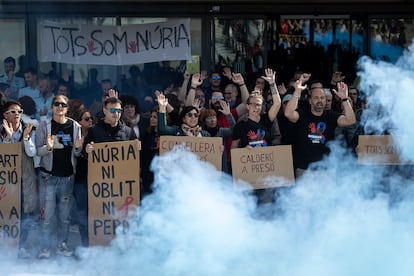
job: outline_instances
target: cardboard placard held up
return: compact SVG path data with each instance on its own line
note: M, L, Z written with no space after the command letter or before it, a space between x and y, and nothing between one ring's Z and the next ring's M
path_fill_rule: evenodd
M186 71L187 71L191 74L201 73L200 72L200 56L196 55L193 55L190 60L187 60L186 63Z
M283 145L279 146L275 146L252 148L240 148L231 150L231 157L233 178L237 181L234 182L238 188L247 189L262 189L272 187L277 187L293 185L295 181L294 174L293 165L292 150L290 145ZM245 183L241 183L238 179L243 180L251 185L245 185Z
M409 160L403 160L400 155L400 150L398 144L396 143L395 138L389 135L359 135L358 151L358 164L369 165L381 165L410 164Z
M93 152L88 155L88 194L89 212L88 216L89 226L89 241L90 245L107 245L115 236L117 226L122 227L122 234L136 228L136 220L133 219L135 214L136 209L140 202L140 155L137 149L137 143L135 139L131 141L104 143L95 143Z
M22 173L21 166L21 161L22 147L21 142L17 143L5 144L0 144L0 244L9 246L17 251L20 234L21 222L21 174Z
M179 136L175 136L161 135L160 138L160 155L172 150L176 145L182 145L189 149L190 151L199 156L200 160L212 163L216 168L217 170L222 171L222 156L223 152L221 151L222 147L222 137L201 137Z

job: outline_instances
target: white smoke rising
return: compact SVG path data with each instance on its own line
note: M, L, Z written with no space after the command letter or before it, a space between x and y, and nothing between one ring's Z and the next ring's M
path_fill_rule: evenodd
M383 62L372 61L367 58L361 59L359 63L361 70L359 73L361 80L361 89L368 94L368 101L380 104L382 110L381 115L386 114L385 118L379 118L370 113L369 114L371 118L366 118L366 124L381 129L391 126L391 133L396 136L399 137L403 155L410 160L414 160L414 144L410 141L414 135L414 129L411 124L414 119L413 99L414 101L414 55L413 53L414 47L412 44L395 65Z
M6 250L0 247L2 275L15 275L19 273L85 275L294 275L387 275L412 275L414 264L411 260L414 243L414 200L412 172L409 167L391 168L380 166L361 166L342 149L333 142L332 153L326 160L314 165L315 170L308 171L294 187L278 189L274 206L267 206L268 216L256 216L255 198L234 189L232 181L228 176L221 175L210 165L199 161L192 153L176 150L157 159L153 165L156 175L156 191L143 201L138 217L139 227L136 233L124 236L118 236L110 247L94 247L79 251L80 260L58 258L46 261L33 260L21 262L5 254ZM393 134L411 136L413 112L409 106L413 101L413 77L411 65L392 65L364 58L359 62L362 88L381 105L382 111L391 116ZM364 123L373 129L382 130L384 122L377 117L364 116ZM413 160L412 142L402 139L401 145L409 158ZM403 59L409 61L413 60L412 51L406 53Z

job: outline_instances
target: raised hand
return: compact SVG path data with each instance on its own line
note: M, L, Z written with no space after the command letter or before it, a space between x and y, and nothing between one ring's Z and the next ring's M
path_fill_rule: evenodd
M230 68L228 67L224 67L223 70L222 74L230 80L232 80L232 73Z
M157 98L158 105L161 107L166 107L168 104L168 100L165 96L164 94L157 90L156 89L155 94Z
M201 85L202 83L202 81L200 77L200 73L195 73L197 74L193 74L191 82L191 86L193 87L197 87Z
M231 113L230 108L230 104L225 101L221 100L219 102L221 107L222 108L218 110L225 115L227 115Z
M33 126L33 124L27 124L25 128L23 133L23 137L30 137L30 134L32 130Z
M302 84L303 84L309 80L311 76L311 74L306 73L302 73L299 79L300 81L301 79Z
M277 86L280 96L281 95L282 95L286 94L287 90L284 83L281 84Z
M6 133L6 137L9 138L11 138L13 133L13 130L12 123L10 123L6 120L4 118L3 123L3 127Z
M88 143L85 148L86 153L91 153L94 149L94 143L93 141L89 143Z
M342 82L338 82L337 85L337 89L332 89L332 90L339 98L344 99L348 98L348 87L346 83Z
M191 75L189 72L189 71L186 70L183 75L184 79L185 80L189 80Z
M82 147L84 142L84 138L81 133L81 129L79 129L79 133L77 139L75 141L75 148L78 149Z
M54 143L55 135L53 135L49 134L47 137L47 148L49 149L53 149L54 145Z
M113 89L109 89L108 91L108 95L109 97L113 97L118 98L118 91L117 91Z
M275 83L276 76L276 72L274 71L273 70L273 69L268 68L266 69L265 70L265 76L261 76L261 78L263 78L265 80L271 85Z
M231 77L232 82L236 83L238 86L239 84L239 86L244 84L244 79L242 75L243 74L237 73L233 73L232 72Z
M301 92L307 88L307 86L305 83L304 85L301 79L297 80L295 82L295 92L297 91Z

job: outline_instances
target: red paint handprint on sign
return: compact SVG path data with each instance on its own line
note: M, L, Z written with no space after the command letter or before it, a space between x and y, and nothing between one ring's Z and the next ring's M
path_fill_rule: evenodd
M88 43L87 41L88 50L89 52L93 52L98 48L94 46L94 42L93 41L89 41Z
M129 46L128 48L131 52L136 53L137 51L137 45L136 41L131 41L129 42Z
M3 186L1 187L0 188L0 200L1 200L7 196L6 190L4 186Z

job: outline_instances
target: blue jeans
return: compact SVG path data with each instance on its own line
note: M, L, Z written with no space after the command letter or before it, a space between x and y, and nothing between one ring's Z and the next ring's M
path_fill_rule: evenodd
M54 233L57 232L57 240L59 244L62 242L67 242L69 234L70 218L70 214L73 197L74 175L64 177L54 176L40 171L39 180L40 206L40 214L42 229L41 246L45 249L50 249L52 244L52 238L55 238ZM53 228L55 218L56 220L56 232Z

